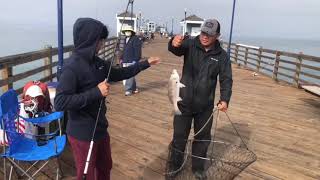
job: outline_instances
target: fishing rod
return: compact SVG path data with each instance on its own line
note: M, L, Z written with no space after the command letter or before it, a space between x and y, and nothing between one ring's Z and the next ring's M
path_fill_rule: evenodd
M82 179L85 180L86 180L89 164L91 159L91 155L93 147L95 134L99 118L102 106L103 103L105 98L104 98L100 100L100 103L98 113L96 119L94 128L88 152L86 161L83 175ZM120 42L120 38L118 38L116 42L115 48L113 50L113 55L108 71L107 77L105 81L106 82L108 82L113 64L115 60L115 54L116 50L119 46ZM134 0L129 0L127 5L126 8L124 17L122 22L121 25L120 31L121 31L123 27L124 21L127 15L129 6L131 3L131 18L132 20L133 12L133 4Z

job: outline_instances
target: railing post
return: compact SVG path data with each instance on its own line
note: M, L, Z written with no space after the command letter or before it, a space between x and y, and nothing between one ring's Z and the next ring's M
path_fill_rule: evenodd
M295 86L298 87L299 87L299 79L301 70L302 58L303 53L301 52L300 52L296 59L296 68L294 82L295 80Z
M5 64L2 70L1 76L2 74L2 79L6 79L10 77L12 77L12 67L11 67L6 64ZM13 88L13 84L14 83L10 82L8 84L2 87L2 91L4 92L8 91L8 90Z
M280 58L280 52L277 51L276 54L274 66L273 73L273 79L277 81L278 79L277 78L279 66Z
M45 58L44 63L45 66L50 65L49 68L47 68L44 72L44 76L46 77L50 77L50 81L54 80L53 79L52 74L52 46L46 46L45 48L48 52L48 56Z
M262 57L262 47L260 47L258 51L258 55L257 68L258 73L260 70L262 58L261 55Z
M235 62L237 65L238 59L238 55L239 51L238 51L239 49L239 45L236 45L235 52Z
M248 48L246 48L245 53L245 58L244 56L245 59L244 66L247 66L248 56Z

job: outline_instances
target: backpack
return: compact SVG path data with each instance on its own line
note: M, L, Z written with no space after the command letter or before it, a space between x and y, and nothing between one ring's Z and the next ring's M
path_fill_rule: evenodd
M39 81L31 81L27 83L26 83L24 87L23 88L22 99L22 103L24 103L25 108L28 113L31 113L29 117L35 117L33 116L37 113L45 112L50 113L52 112L52 105L51 105L49 92L47 84L44 83Z

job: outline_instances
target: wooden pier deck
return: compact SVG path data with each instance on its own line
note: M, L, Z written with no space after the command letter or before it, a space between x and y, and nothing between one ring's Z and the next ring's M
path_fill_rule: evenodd
M270 78L262 75L252 76L252 72L237 66L233 66L234 87L233 94L228 113L251 150L257 155L258 159L235 179L264 179L268 180L279 179L297 180L320 179L320 98L306 92L283 83L276 82ZM164 179L163 175L167 156L168 145L172 136L172 123L171 108L167 95L167 82L173 67L181 71L181 58L175 56L167 51L167 40L157 39L144 47L143 56L161 56L162 63L143 72L137 76L140 93L126 98L122 88L122 83L117 83L112 86L111 94L108 98L109 103L107 116L110 125L108 130L111 136L111 142L113 162L112 180L142 179L151 180ZM222 115L217 127L217 138L238 141L234 139L232 128L225 116ZM67 148L63 155L63 167L70 180L75 174L70 148Z

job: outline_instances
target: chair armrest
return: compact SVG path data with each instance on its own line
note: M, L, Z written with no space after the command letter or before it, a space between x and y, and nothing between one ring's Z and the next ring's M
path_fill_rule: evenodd
M54 112L50 114L42 117L34 118L26 118L19 116L21 118L26 121L34 124L49 123L53 121L55 121L62 118L64 114L63 112Z

